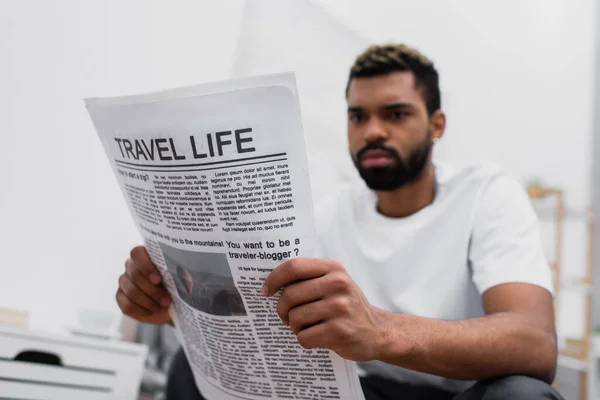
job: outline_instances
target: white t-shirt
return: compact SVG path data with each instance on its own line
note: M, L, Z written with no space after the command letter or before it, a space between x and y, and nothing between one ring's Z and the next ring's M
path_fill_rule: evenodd
M483 316L481 296L487 289L503 283L522 282L541 286L552 293L551 271L543 253L538 221L524 189L517 181L507 176L497 167L490 165L471 167L454 172L446 165L436 164L437 189L433 203L414 214L404 218L387 218L376 210L376 195L361 181L349 184L325 199L316 210L317 229L325 257L341 262L372 304L388 311L446 320L460 320ZM361 374L376 375L414 384L439 387L454 392L465 390L472 382L452 380L408 370L377 361L358 364Z

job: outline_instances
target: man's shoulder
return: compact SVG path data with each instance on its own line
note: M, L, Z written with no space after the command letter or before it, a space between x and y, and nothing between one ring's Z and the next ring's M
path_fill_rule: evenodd
M436 163L436 171L438 183L444 187L449 191L459 191L464 190L478 196L490 190L508 191L512 193L516 191L524 191L524 189L519 181L504 168L498 164L490 162L486 162L459 167L455 167L442 163Z
M518 215L529 218L532 214L531 205L524 185L506 169L494 163L483 163L481 164L468 166L454 172L446 177L445 185L448 195L454 192L455 196L449 195L449 197L459 198L467 204L478 220L500 215Z
M491 181L500 176L508 176L507 171L497 164L491 162L463 165L465 166L457 166L442 162L435 162L436 172L436 177L439 183L451 185L468 184L481 185Z

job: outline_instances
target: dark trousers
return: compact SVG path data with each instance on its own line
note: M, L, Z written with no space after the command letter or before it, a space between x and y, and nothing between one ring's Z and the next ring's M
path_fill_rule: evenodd
M366 400L540 400L544 399L557 400L564 400L562 396L553 388L545 382L524 376L511 376L492 380L480 381L463 393L456 395L434 388L408 386L395 381L377 377L371 377L361 378L361 384ZM179 350L174 359L169 375L167 389L167 400L205 400L196 387L190 367L183 351Z

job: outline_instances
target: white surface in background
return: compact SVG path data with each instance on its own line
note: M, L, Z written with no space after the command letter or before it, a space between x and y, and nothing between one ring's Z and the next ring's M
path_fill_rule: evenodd
M227 78L239 28L243 2L237 1L203 3L195 0L172 2L142 0L86 2L76 0L0 1L0 129L2 140L0 147L0 305L33 311L32 326L61 332L66 325L76 324L76 307L118 312L114 296L125 259L140 239L84 106L83 97L122 95Z
M245 76L283 71L294 71L297 78L309 165L313 198L317 200L334 184L353 178L357 175L349 157L346 135L346 103L344 94L349 68L356 56L369 45L369 41L339 22L313 3L305 1L285 2L275 0L247 1L242 22L240 38L235 56L233 76Z

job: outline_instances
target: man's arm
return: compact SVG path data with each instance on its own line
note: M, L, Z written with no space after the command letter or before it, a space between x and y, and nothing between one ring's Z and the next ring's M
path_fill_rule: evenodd
M483 294L483 302L487 316L461 321L443 321L407 315L396 315L389 313L383 318L384 323L380 334L379 357L381 361L411 369L455 379L476 380L507 375L526 375L551 383L555 375L557 352L552 302L550 294L544 289L533 285L520 283L508 283L491 288Z
M530 376L549 382L553 380L556 361L556 344L551 297L546 290L530 284L513 283L498 285L487 290L482 297L487 315L481 318L458 321L443 321L403 314L396 314L371 306L360 289L339 263L320 259L293 259L282 264L265 279L263 294L269 297L284 288L278 304L278 314L297 336L300 344L306 348L322 347L331 349L344 358L356 361L378 360L410 369L454 379L475 380L514 374Z

